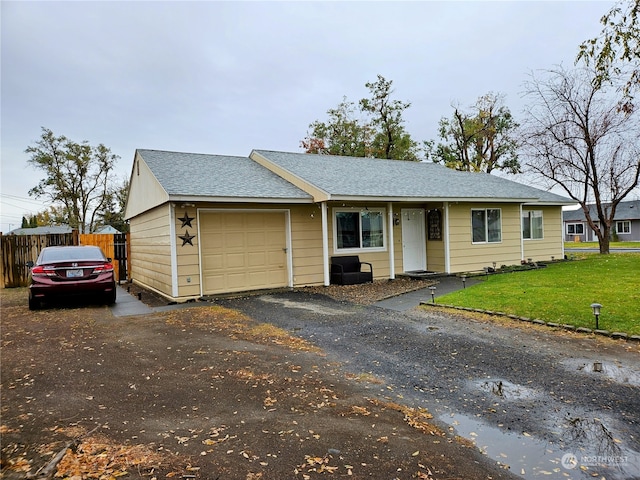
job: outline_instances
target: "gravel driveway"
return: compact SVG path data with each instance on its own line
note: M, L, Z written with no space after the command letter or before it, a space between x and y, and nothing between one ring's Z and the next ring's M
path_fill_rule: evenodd
M427 408L447 427L474 441L479 448L524 478L591 478L595 476L611 479L640 478L640 346L636 343L593 337L516 322L473 318L419 308L403 313L370 306L361 306L303 292L291 292L255 297L220 300L215 302L242 311L259 321L270 322L313 342L355 374L373 375L385 383L371 387L379 397Z

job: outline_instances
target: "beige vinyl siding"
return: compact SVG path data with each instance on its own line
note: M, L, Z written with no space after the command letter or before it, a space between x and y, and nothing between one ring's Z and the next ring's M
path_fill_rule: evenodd
M294 206L290 207L293 280L294 286L322 285L324 281L322 242L322 213L319 205Z
M450 273L481 270L485 267L491 267L494 261L498 266L521 264L521 221L519 204L508 204L486 203L478 204L458 203L449 205ZM472 243L472 236L471 213L473 209L501 209L501 241L493 243Z
M159 183L140 155L136 153L133 165L132 173L130 179L129 195L125 210L125 218L129 219L144 212L164 203L168 202L169 198L167 193Z
M561 259L563 254L563 240L562 207L558 206L539 207L537 206L523 206L523 211L534 210L538 210L543 212L543 239L524 239L524 259L531 258L533 261L550 260L552 255L557 259Z
M171 244L169 220L170 206L166 204L135 217L130 220L131 264L131 277L134 282L151 288L168 296L172 296L171 279Z
M396 275L404 273L403 258L402 228L401 222L397 225L394 224L393 228L394 246L393 244L394 258L394 266ZM395 203L394 208L394 214L399 214L396 218L400 218L400 205ZM374 275L378 273L374 271Z
M183 207L179 204L175 208L174 215L176 238L177 275L178 285L178 299L183 297L192 298L200 296L201 292L201 285L199 259L198 215L195 207ZM190 240L192 244L187 243L183 246L183 240L179 237L187 233L191 236L196 236ZM191 219L191 227L186 225L182 228L182 221L178 218L184 218L186 213Z

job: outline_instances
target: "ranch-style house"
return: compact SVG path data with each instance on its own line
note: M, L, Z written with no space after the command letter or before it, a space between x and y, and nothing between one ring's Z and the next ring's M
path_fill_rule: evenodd
M125 215L130 224L131 280L174 301L183 301L207 295L254 290L330 284L331 257L357 254L360 260L372 264L374 280L393 279L407 272L433 272L449 274L482 270L486 267L519 264L524 260L544 261L564 257L562 206L575 203L564 197L489 174L460 172L432 163L255 150L247 157L200 154L138 149L134 155Z

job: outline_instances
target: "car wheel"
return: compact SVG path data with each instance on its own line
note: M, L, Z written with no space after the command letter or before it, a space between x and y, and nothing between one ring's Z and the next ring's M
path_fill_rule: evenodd
M116 289L114 288L110 293L109 291L106 295L106 299L105 300L107 305L114 305L116 302Z
M38 310L40 307L40 301L35 299L30 296L29 297L28 302L29 310Z

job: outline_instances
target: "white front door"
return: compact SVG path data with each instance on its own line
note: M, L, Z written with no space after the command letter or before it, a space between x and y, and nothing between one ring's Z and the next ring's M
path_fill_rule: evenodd
M405 272L418 271L426 271L426 251L425 228L425 209L401 209L402 219L402 234L403 256L403 268Z

